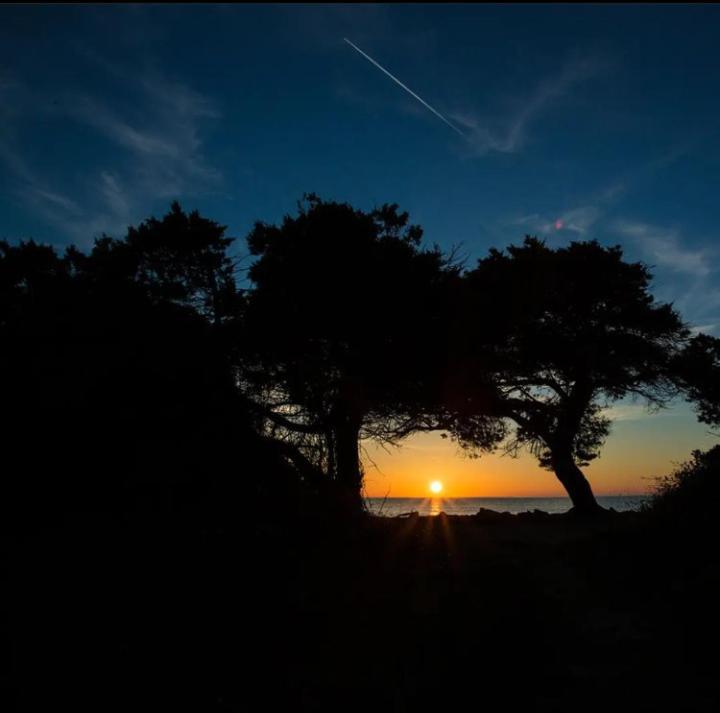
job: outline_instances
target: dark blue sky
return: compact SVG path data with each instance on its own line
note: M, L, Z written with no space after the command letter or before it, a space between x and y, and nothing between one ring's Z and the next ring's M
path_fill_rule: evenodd
M210 6L22 6L0 8L0 237L86 246L102 231L116 235L148 215L163 213L173 198L229 226L231 234L243 239L255 219L277 221L307 190L364 207L395 201L425 228L427 240L446 247L460 242L471 259L533 232L557 244L582 237L624 245L628 256L655 265L658 297L674 300L689 320L711 332L720 321L720 277L717 270L717 199L720 176L719 7L711 6ZM342 41L346 36L462 130L464 139Z

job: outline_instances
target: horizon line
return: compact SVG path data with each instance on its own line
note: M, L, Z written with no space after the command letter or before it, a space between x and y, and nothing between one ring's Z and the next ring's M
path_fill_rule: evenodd
M431 496L423 495L381 496L371 495L363 496L364 500L373 499L387 500L400 499L444 500L463 499L564 499L571 500L568 495L556 495L514 495L510 496L498 495L476 495L454 496ZM595 493L595 498L610 497L642 497L651 496L653 492L621 492L619 493Z

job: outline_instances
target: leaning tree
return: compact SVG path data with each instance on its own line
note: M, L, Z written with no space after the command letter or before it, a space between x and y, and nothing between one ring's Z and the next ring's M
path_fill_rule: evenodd
M286 216L280 225L256 224L247 239L251 254L257 258L248 271L252 287L248 293L244 325L246 350L238 373L247 392L262 406L267 428L293 452L319 465L353 508L361 506L362 471L358 441L367 437L392 443L412 432L423 420L427 374L440 371L436 360L443 358L443 297L448 280L456 274L438 249L421 248L421 228L409 224L407 215L390 204L366 213L343 203L327 202L308 194L295 216Z
M479 424L482 435L488 415L501 421L507 431L506 447L512 451L526 445L538 458L541 465L553 471L567 491L577 512L591 512L598 508L591 487L580 468L596 458L611 426L602 410L612 402L630 395L641 399L650 407L661 407L683 392L699 404L700 415L712 420L717 399L710 386L718 375L718 341L706 335L692 340L690 330L670 304L657 303L649 291L651 274L645 264L625 262L621 247L603 247L597 241L575 242L555 250L536 238L526 237L523 244L500 251L494 249L464 276L454 311L455 328L452 349L453 436L469 449L483 444L475 436Z

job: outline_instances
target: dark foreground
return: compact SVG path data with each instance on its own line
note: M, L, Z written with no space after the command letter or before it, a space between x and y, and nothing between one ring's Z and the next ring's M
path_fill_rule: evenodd
M584 523L567 516L501 516L488 513L483 517L363 518L354 523L311 520L300 529L259 521L249 530L197 528L171 518L159 524L87 518L4 539L4 553L9 559L4 621L11 647L4 683L5 710L202 710L257 711L273 709L311 711L409 711L465 705L473 708L526 706L531 711L659 710L710 711L717 707L718 560L709 543L695 543L642 514L624 513Z

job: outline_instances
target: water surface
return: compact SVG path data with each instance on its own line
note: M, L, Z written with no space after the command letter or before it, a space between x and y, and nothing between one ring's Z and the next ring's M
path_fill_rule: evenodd
M368 509L373 514L391 517L417 512L421 515L436 515L443 511L449 515L474 515L482 508L515 514L535 510L540 510L554 514L566 512L571 508L572 504L569 498L558 497L540 498L446 498L366 498ZM636 510L648 500L648 496L628 495L615 495L613 496L598 496L597 501L603 507L621 511Z

